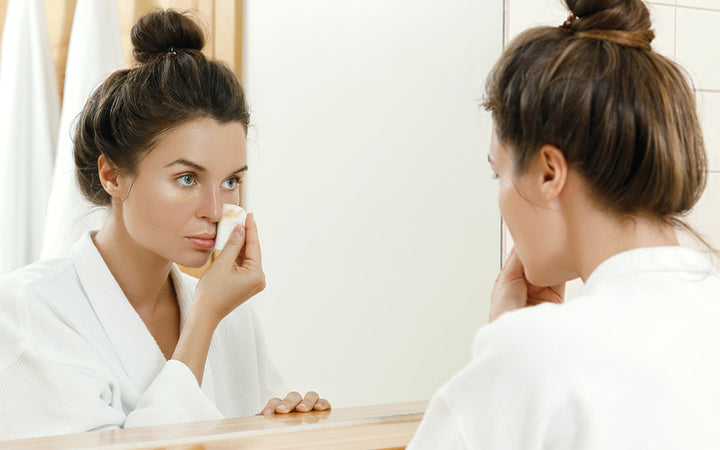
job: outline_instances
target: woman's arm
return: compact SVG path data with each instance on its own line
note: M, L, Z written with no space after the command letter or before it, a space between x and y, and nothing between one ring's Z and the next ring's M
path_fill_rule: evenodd
M195 293L195 297L185 324L181 331L179 340L172 358L185 364L194 374L198 384L202 383L203 373L212 337L221 320L236 308L265 288L265 278L262 270L261 253L256 225L252 213L247 216L245 229L240 226L236 227L224 248L199 281Z

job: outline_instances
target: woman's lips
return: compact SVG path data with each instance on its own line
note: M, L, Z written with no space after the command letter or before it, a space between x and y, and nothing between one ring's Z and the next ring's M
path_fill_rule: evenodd
M215 247L215 239L213 238L185 237L194 247L205 250L209 250Z

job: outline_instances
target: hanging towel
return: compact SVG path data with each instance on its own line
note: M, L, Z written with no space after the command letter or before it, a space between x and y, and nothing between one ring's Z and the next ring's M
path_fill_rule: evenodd
M10 0L7 9L0 53L0 215L0 276L34 261L40 257L46 210L53 167L53 155L56 144L60 106L57 82L47 29L44 0Z
M100 229L108 209L94 206L82 196L75 178L72 140L77 118L92 91L111 73L122 68L124 64L116 0L77 0L69 44L64 87L64 94L53 180L47 211L47 217L41 257L46 258L59 255L70 248L86 231Z

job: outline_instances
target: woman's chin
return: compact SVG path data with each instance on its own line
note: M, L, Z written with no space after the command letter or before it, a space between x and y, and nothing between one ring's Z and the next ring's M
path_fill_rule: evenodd
M212 250L207 252L196 252L195 254L183 257L178 259L174 261L178 265L189 268L196 269L204 267L209 261L212 254Z
M527 270L527 267L525 271L525 276L529 283L535 286L542 287L548 287L562 284L572 279L572 277L568 277L569 274L545 270L541 270L537 271L533 270Z

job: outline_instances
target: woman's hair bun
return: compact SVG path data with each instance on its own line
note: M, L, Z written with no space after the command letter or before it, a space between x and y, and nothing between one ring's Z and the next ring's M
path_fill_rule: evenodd
M204 34L198 23L186 14L169 9L149 13L140 18L131 31L131 41L134 47L133 54L136 61L142 64L160 55L164 55L173 50L201 50L205 42Z
M570 10L577 18L572 25L572 31L580 36L584 36L599 39L606 39L625 45L649 49L651 43L655 36L652 27L649 11L643 0L564 0Z

